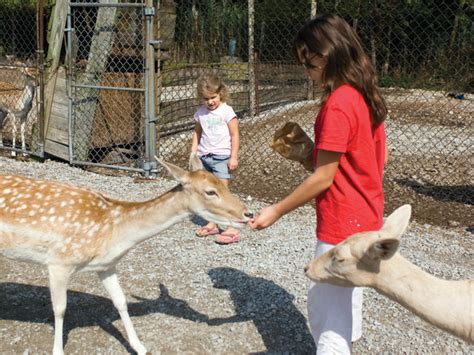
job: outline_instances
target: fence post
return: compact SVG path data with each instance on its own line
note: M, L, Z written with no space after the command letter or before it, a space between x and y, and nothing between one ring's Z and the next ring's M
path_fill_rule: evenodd
M156 155L159 155L160 151L161 143L161 133L160 128L161 123L159 120L161 116L161 105L162 83L162 72L161 68L162 62L162 51L161 51L163 42L162 23L162 17L165 17L163 10L161 2L163 0L157 0L157 14L154 24L155 22L156 27L154 29L154 34L158 39L153 40L155 52L155 65L156 71L154 71L154 80L153 84L154 92L153 94L155 115L154 130L155 128Z
M314 100L315 98L315 89L314 82L310 79L308 79L308 88L307 99L310 100ZM317 0L311 0L311 10L310 17L311 19L315 17L317 13Z
M44 68L44 42L43 38L44 30L44 0L38 0L37 5L36 13L37 31L37 56L38 78L39 82L38 97L39 112L38 119L39 141L37 145L40 157L44 157L45 131L44 122L45 124L44 99L44 77L45 73Z
M248 55L248 64L249 86L249 102L250 118L253 119L256 114L256 91L255 68L255 59L254 52L255 54L254 43L254 18L255 14L254 9L254 0L248 0L248 29L249 37L248 44L249 42Z
M153 0L146 0L145 6L146 36L146 42L145 53L146 57L145 64L145 160L143 168L147 176L156 176L157 172L157 163L154 157L156 154L156 130L155 121L156 121L155 108L155 45L159 44L159 41L155 41L154 38L153 26L155 14L155 9L153 6Z

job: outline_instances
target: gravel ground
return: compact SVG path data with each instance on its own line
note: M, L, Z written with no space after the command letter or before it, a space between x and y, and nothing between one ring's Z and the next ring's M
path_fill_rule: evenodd
M140 338L152 353L172 354L177 353L281 353L306 354L315 350L307 325L306 292L308 282L301 269L311 258L314 246L314 212L311 206L305 206L284 217L272 227L260 232L243 231L242 243L221 247L210 239L193 237L193 231L202 221L196 218L181 222L133 249L118 265L121 283L129 302L129 311ZM0 354L45 354L51 352L53 340L53 320L45 268L0 258ZM474 347L429 325L387 298L367 288L364 303L364 336L354 345L353 354L394 353L474 353ZM85 273L76 275L71 282L65 324L65 352L71 354L125 354L131 352L121 320L95 275ZM463 227L442 228L413 221L401 244L401 254L425 270L441 278L450 279L474 278L472 234ZM116 198L132 200L145 200L156 196L176 185L172 180L162 179L146 183L135 183L133 177L99 175L56 162L26 162L0 157L0 171L60 181L97 190ZM241 196L254 211L265 205L251 196Z

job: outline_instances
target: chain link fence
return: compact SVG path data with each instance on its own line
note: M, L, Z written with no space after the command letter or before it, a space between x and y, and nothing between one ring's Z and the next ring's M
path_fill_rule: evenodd
M70 30L68 34L67 48L71 85L72 150L73 154L72 160L76 163L88 164L99 164L118 167L124 166L131 170L140 166L145 154L145 62L145 29L144 8L141 2L127 4L116 1L96 3L76 1L70 3Z
M144 1L81 1L87 6L74 8L73 32L66 55L71 55L72 94L76 98L70 112L75 119L71 129L73 153L82 163L101 164L114 168L118 166L133 170L146 158L146 139L156 142L156 154L183 167L187 165L194 123L192 116L199 106L196 97L195 82L202 74L212 72L222 77L231 90L230 102L239 117L241 133L240 162L231 187L236 192L272 201L289 193L306 176L303 168L278 156L270 147L273 133L289 121L298 122L311 136L314 118L319 108L319 95L291 54L291 45L296 32L306 20L318 13L336 13L346 19L357 32L378 73L381 87L389 107L389 116L386 121L390 158L385 175L387 211L405 203L412 203L416 216L432 222L458 223L460 219L472 225L473 182L472 156L473 104L473 71L474 5L464 0L446 2L398 1L364 1L356 2L301 0L287 1L279 0L243 1L221 0L155 0L154 29L156 64L154 108L156 112L156 132L147 130L145 89L146 38L143 25L143 8L125 8L126 3L140 4ZM7 26L0 34L0 54L13 54L22 59L35 58L35 48L28 44L34 37L34 11L16 7L14 16L5 16L0 26ZM96 40L99 7L86 7L95 3L117 3L123 6L107 10L109 40ZM7 126L3 126L3 145L11 144L11 134ZM95 52L98 65L93 72L97 74L90 78L91 57ZM2 86L21 82L1 74ZM15 1L0 0L1 7ZM5 91L0 91L0 101L6 99ZM94 41L100 45L93 49Z
M232 94L230 103L236 111L240 120L241 136L240 164L231 188L244 194L273 201L284 196L300 183L306 174L301 167L280 157L269 148L274 131L289 121L297 121L311 137L314 118L319 107L318 94L291 55L292 40L300 26L315 13L336 13L346 19L358 33L366 50L377 70L390 113L386 123L390 156L385 177L387 209L391 210L404 203L413 203L415 215L433 222L457 223L461 214L467 223L472 223L473 183L472 159L473 97L472 51L474 25L472 5L462 1L449 3L394 1L363 2L319 1L251 1L247 3L227 1L180 1L167 6L175 5L176 21L172 42L162 50L163 66L160 76L166 99L161 105L160 153L170 160L180 160L184 166L189 152L193 124L192 115L199 105L195 98L194 84L198 76L206 72L218 73L226 82ZM441 203L454 203L459 210L447 207Z

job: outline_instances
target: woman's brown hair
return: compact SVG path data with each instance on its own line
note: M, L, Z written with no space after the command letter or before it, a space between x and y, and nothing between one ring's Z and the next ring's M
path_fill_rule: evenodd
M327 63L322 72L322 81L324 85L323 102L336 89L341 85L346 83L352 86L362 94L370 110L373 125L377 126L384 121L387 114L387 109L385 101L381 95L377 83L377 78L375 70L367 55L363 50L360 39L345 20L335 15L321 15L307 22L299 31L294 41L293 50L298 61L307 67L311 69L311 60L315 55L327 58Z

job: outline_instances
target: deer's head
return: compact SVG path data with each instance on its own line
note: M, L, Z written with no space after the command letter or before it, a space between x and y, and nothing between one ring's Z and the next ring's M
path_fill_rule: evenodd
M305 272L307 277L316 282L323 282L345 287L360 286L370 286L379 270L381 260L389 260L397 251L401 237L408 226L411 213L411 205L404 205L395 210L386 220L382 228L378 231L373 231L355 234L339 244L324 254L310 262L305 268Z
M211 173L205 171L199 158L196 154L191 154L189 163L190 169L189 171L155 157L158 161L169 173L173 178L181 184L184 193L187 197L188 207L191 212L209 221L220 224L230 225L240 229L253 215L241 201L229 191L222 181L221 181Z

